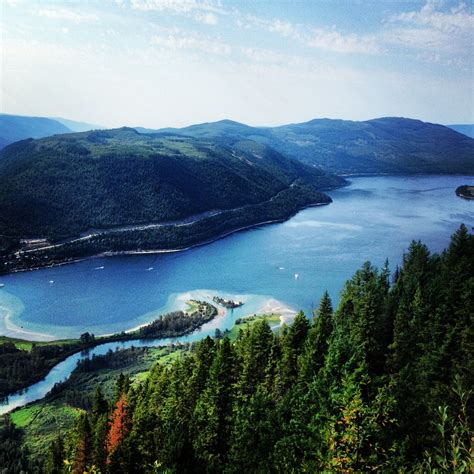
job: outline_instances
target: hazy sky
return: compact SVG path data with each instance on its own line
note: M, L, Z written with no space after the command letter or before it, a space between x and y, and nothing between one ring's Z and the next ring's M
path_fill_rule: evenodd
M381 116L402 116L442 123L474 122L474 80L473 76L474 26L473 2L443 1L332 0L292 1L137 0L53 1L1 0L1 32L0 111L6 113L45 116L60 116L107 126L138 125L150 127L178 126L227 118L258 125L272 125L324 117L361 120Z

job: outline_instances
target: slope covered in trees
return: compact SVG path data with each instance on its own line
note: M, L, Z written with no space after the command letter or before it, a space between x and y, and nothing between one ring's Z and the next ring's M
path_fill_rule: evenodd
M143 383L134 385L122 377L118 382L115 398L105 401L101 395L91 410L83 415L64 444L59 440L51 446L46 472L81 472L94 466L102 472L364 472L469 472L472 461L471 441L474 415L469 391L474 385L474 326L473 322L474 274L474 238L463 225L453 236L448 249L440 255L432 254L421 242L413 242L404 257L402 266L390 277L387 265L380 271L367 263L345 284L337 310L333 311L330 298L325 294L312 322L300 312L291 325L274 334L266 322L260 321L240 333L236 341L204 339L196 348L168 366L156 365Z
M272 127L252 127L228 120L189 126L181 129L164 129L163 131L204 138L224 137L231 140L249 139L269 145L281 153L333 173L342 174L474 174L474 140L445 126L405 118L387 117L360 122L343 120L317 119L308 122Z
M210 211L241 209L244 217L249 217L247 224L255 223L252 214L261 203L271 203L271 208L261 213L264 220L271 219L271 209L284 209L286 203L291 203L282 217L287 217L305 205L331 201L327 196L317 191L344 184L344 180L317 170L285 157L266 146L250 141L243 141L229 146L217 140L200 140L186 137L141 135L132 128L62 135L38 140L28 140L15 143L0 152L0 200L3 204L0 219L0 242L7 253L16 247L20 238L40 237L54 240L77 235L86 230L181 220ZM220 223L226 219L224 215L218 219ZM175 245L181 244L176 238Z

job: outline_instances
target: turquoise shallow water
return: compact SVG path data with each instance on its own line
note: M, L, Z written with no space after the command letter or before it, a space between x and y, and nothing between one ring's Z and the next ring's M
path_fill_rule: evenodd
M450 234L464 221L470 228L474 223L474 202L458 198L453 192L458 185L474 181L474 177L425 176L421 177L380 177L354 178L350 186L330 192L335 202L327 206L305 209L285 223L265 226L237 233L211 244L180 253L95 259L59 267L15 274L0 277L5 286L0 292L0 333L35 338L39 332L45 337L74 337L85 331L104 334L130 329L151 320L158 314L177 308L181 294L206 288L208 292L230 295L249 295L247 304L236 312L235 317L256 312L269 296L282 301L291 307L309 312L317 303L325 289L336 300L345 280L367 259L380 267L387 256L393 269L412 239L421 239L434 250L442 250L448 242ZM222 327L230 324L227 317ZM18 335L18 329L26 332Z
M303 309L309 313L326 288L336 302L344 283L366 259L381 267L388 256L393 268L400 262L404 251L413 239L423 240L432 250L440 251L448 244L450 235L464 222L470 229L474 224L474 202L455 197L454 189L461 184L473 182L474 177L393 177L357 178L346 188L331 192L334 202L328 206L306 209L286 222L241 232L211 244L180 253L90 260L67 266L3 276L0 281L6 285L0 292L0 333L18 334L8 326L14 325L31 337L37 337L30 332L38 332L55 337L76 336L87 330L99 334L125 330L147 322L161 312L182 308L188 298L210 299L214 294L245 300L245 306L219 316L196 332L180 338L103 344L86 353L75 354L56 366L45 379L10 397L0 408L0 414L41 398L58 382L68 377L80 359L120 348L163 345L173 342L195 341L207 335L213 335L216 328L229 328L237 317L286 304L295 309Z

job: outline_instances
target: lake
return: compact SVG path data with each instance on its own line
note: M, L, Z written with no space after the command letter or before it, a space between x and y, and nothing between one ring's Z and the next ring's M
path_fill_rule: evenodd
M93 259L58 267L0 276L0 282L5 285L0 291L0 333L30 339L44 339L75 337L86 331L99 335L127 330L145 323L167 311L184 307L187 297L207 297L214 295L243 299L247 304L213 323L222 329L230 327L235 318L261 311L271 297L295 310L301 309L310 314L326 289L335 302L345 281L367 260L380 267L388 257L392 269L401 262L402 256L412 239L420 239L433 250L440 251L448 244L450 235L464 222L470 229L474 222L474 202L458 198L454 192L458 185L474 182L474 177L450 176L418 176L414 177L360 177L351 179L351 184L347 187L329 192L334 201L331 205L305 209L284 223L268 225L236 233L213 243L183 252L137 256L127 256Z
M474 177L429 176L425 177L384 177L354 178L348 187L330 192L334 200L331 205L303 210L285 223L270 225L237 233L208 245L178 253L88 260L65 266L2 276L0 280L6 286L0 290L0 333L33 338L47 338L77 336L85 330L99 334L130 329L148 321L165 311L186 307L186 301L192 298L210 300L215 295L242 300L246 304L239 308L227 311L191 334L178 338L103 344L85 353L77 353L55 366L44 379L25 390L12 395L0 405L0 414L42 398L56 383L67 379L80 359L122 348L163 345L175 342L191 342L213 334L216 328L230 328L237 317L258 312L273 310L290 315L289 309L304 309L309 315L326 288L336 303L344 282L367 260L381 267L388 256L393 269L401 261L404 251L413 239L423 240L432 250L440 251L448 244L450 235L464 222L471 229L474 219L474 202L460 199L453 193L458 185L474 181Z

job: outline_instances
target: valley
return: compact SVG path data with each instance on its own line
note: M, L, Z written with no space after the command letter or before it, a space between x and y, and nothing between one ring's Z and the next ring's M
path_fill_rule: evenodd
M0 0L0 474L406 474L474 474L474 191L473 0L360 1L124 0Z

